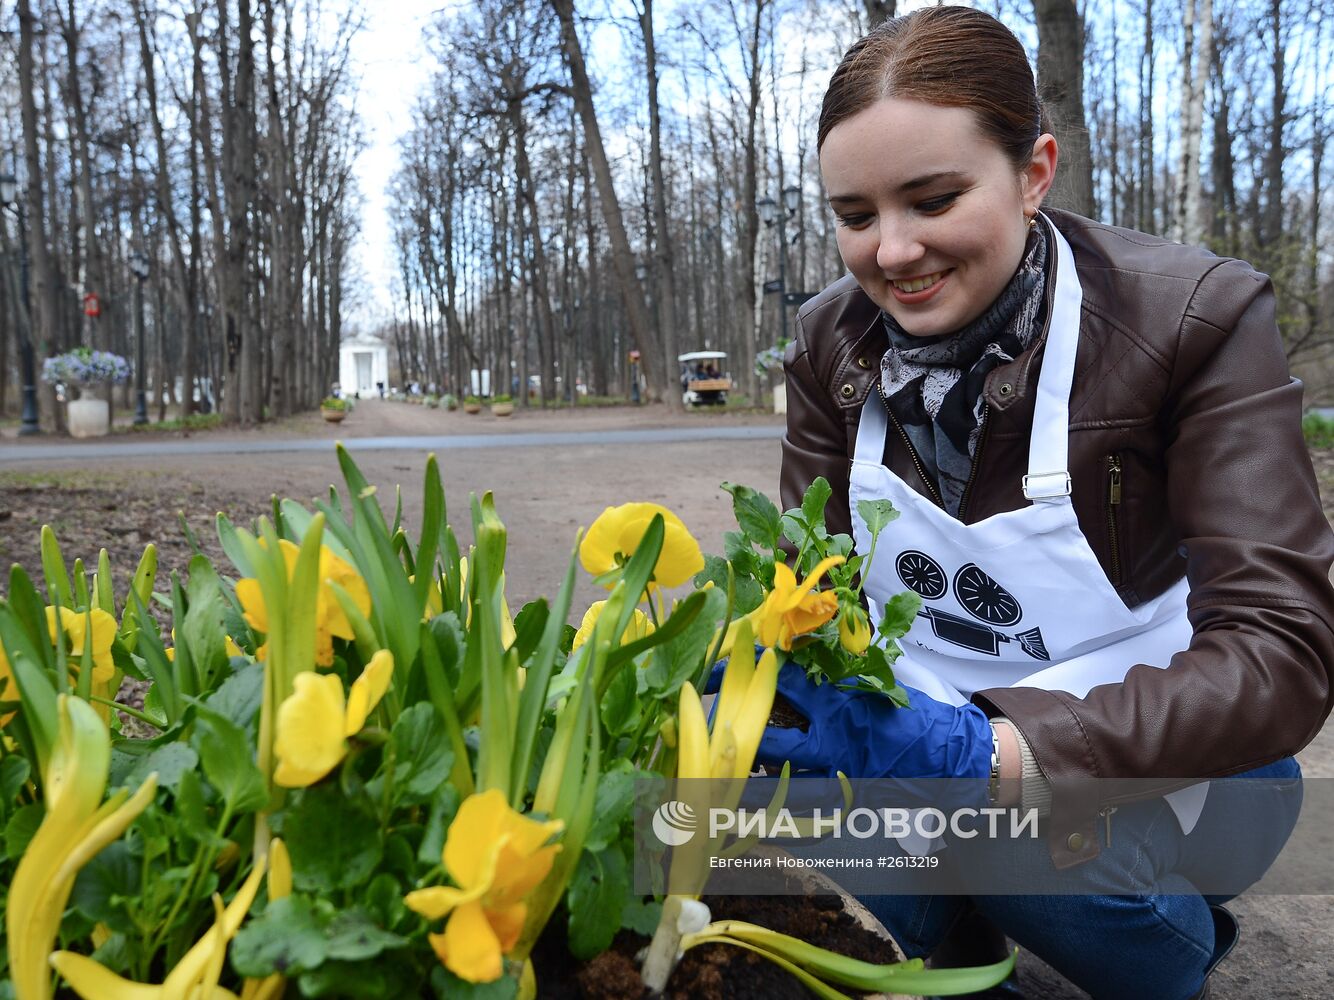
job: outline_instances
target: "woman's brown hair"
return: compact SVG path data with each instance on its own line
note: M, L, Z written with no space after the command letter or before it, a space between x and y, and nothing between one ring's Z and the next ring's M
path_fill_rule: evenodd
M1028 165L1036 139L1050 129L1037 94L1032 70L1022 44L1002 23L986 13L971 8L946 6L926 8L884 22L850 47L834 74L824 97L818 127L817 150L834 127L881 100L893 97L919 100L934 105L972 109L983 132L997 143L1018 169Z

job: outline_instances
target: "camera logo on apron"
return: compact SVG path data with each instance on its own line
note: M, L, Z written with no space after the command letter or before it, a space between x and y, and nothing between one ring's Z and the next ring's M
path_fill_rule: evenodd
M1018 624L1022 617L1022 608L1015 597L975 563L970 562L961 567L953 576L954 598L976 621L936 608L923 606L918 615L930 621L934 635L942 640L978 653L999 656L1001 643L1017 642L1026 654L1035 659L1049 661L1050 657L1038 627L1010 635L997 630ZM906 550L897 557L895 568L902 583L927 601L938 600L949 592L947 573L933 558L917 550Z

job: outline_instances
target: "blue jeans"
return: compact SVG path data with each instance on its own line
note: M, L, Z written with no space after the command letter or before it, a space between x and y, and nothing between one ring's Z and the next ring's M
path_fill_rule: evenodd
M991 886L1002 871L1015 894L966 896L888 895L862 897L862 901L884 924L909 957L929 957L966 909L973 906L1022 947L1034 953L1096 999L1185 1000L1198 992L1214 961L1215 927L1210 905L1224 903L1235 894L1201 896L1192 877L1207 878L1192 861L1205 856L1226 857L1234 885L1249 885L1259 880L1278 855L1296 824L1302 797L1299 765L1290 758L1212 784L1201 816L1189 835L1184 835L1168 803L1158 798L1123 805L1112 816L1112 843L1079 869L1095 883L1143 886L1142 895L1023 895L1035 872L1052 872L1046 838L976 841L949 862L958 869L959 885L968 886L970 872L984 871ZM1248 797L1247 815L1240 819L1219 786L1237 779L1264 779L1260 801Z

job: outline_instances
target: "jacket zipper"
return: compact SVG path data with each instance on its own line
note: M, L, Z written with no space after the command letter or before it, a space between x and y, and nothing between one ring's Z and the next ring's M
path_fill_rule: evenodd
M980 433L977 446L971 463L969 479L961 496L959 509L957 517L960 522L964 522L969 498L974 481L977 477L980 466L980 460L986 440L989 427L989 418L990 406L984 403L984 409L980 424Z
M926 472L918 454L904 430L891 409L884 394L883 387L877 379L876 387L889 418L902 438L919 476L930 492L931 497L936 505L944 509L943 500L937 488L931 481Z
M1113 453L1107 456L1108 486L1107 523L1113 586L1119 586L1122 581L1122 570L1119 552L1119 507L1122 501L1122 464L1120 454Z

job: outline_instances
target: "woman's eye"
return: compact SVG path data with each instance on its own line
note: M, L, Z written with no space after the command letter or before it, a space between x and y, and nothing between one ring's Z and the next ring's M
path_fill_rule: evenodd
M855 229L864 227L870 221L871 216L864 214L840 214L836 216L838 225L844 227Z
M950 206L959 196L960 192L953 192L943 195L918 203L917 211L927 214L932 214L942 211Z

